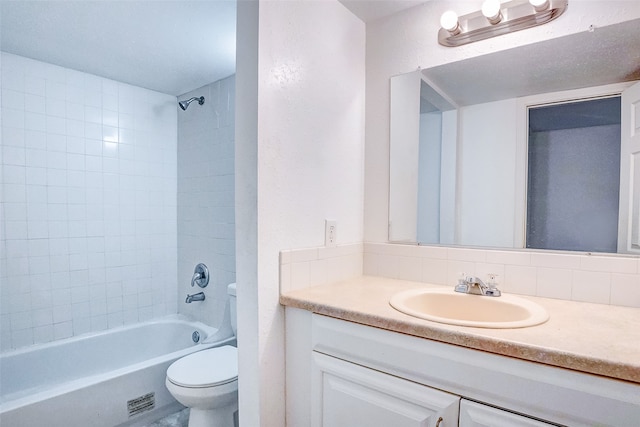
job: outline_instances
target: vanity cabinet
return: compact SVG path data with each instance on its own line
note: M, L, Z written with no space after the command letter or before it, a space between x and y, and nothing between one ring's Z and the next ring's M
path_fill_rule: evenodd
M312 387L315 397L312 401L313 425L327 427L379 426L406 427L452 427L458 424L459 397L445 392L318 353L313 353L314 369L317 380Z
M313 358L315 380L312 385L314 397L312 401L313 425L327 427L375 426L380 427L548 427L553 425L503 410L463 399L459 396L332 357L314 351Z
M315 314L288 306L285 312L286 332L286 352L287 426L335 427L350 426L492 427L595 426L637 427L640 419L640 385L466 348Z

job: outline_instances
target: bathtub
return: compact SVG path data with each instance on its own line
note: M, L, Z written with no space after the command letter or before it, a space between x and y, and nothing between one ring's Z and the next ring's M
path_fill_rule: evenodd
M169 394L164 385L166 370L173 361L185 355L208 348L234 343L235 339L229 327L223 327L219 330L197 322L190 322L180 315L161 319L16 350L0 354L0 425L10 427L77 427L106 427L143 425L181 408L180 404ZM192 338L194 331L198 332L200 339L197 345Z

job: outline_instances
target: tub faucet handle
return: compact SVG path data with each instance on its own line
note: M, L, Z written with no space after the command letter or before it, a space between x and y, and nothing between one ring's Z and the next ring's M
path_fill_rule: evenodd
M208 269L206 265L201 263L195 267L191 282L192 288L196 283L199 287L204 288L208 285L209 279L209 273Z

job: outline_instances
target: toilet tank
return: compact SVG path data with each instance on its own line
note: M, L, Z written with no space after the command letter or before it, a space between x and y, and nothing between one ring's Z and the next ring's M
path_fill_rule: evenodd
M230 319L233 332L237 337L237 319L236 296L236 283L232 283L228 285L227 291L229 296L230 310Z

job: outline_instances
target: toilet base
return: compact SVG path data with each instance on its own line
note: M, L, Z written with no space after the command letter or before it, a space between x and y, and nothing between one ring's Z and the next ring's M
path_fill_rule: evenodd
M212 410L192 408L190 410L188 427L235 427L236 425L234 419L234 413L238 410L237 405L230 405L223 408L217 408Z

